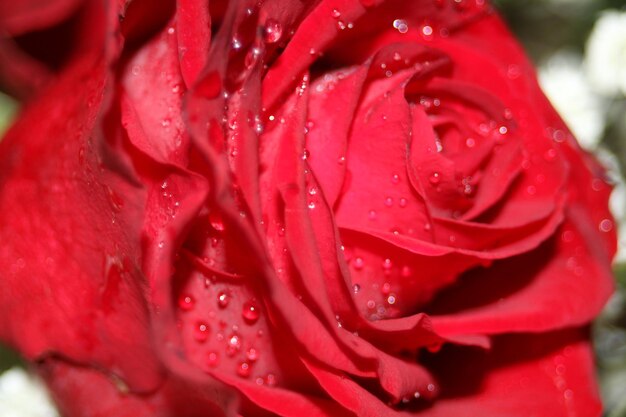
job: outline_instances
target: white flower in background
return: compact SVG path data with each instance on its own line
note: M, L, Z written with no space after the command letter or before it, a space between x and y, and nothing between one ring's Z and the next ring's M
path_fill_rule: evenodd
M574 54L563 52L554 55L539 68L539 81L543 90L565 122L577 138L582 147L593 150L599 142L605 126L604 116L605 104L601 98L594 94L585 77L582 68L582 58Z
M0 375L0 417L59 417L42 383L23 369L18 367L14 367Z
M619 94L626 95L626 13L615 10L607 10L602 13L596 22L592 31L587 41L585 59L585 66L590 83L599 92L606 95L615 95Z
M609 202L609 208L615 219L617 224L618 238L618 243L617 252L614 261L616 263L622 263L626 262L626 184L620 172L620 162L615 154L604 148L599 148L594 151L595 155L607 170L607 176L613 184L613 190Z

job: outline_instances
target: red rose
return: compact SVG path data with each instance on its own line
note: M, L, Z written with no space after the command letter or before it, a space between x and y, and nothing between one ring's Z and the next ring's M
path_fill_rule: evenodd
M0 146L0 272L0 337L37 365L65 416L204 416L209 415L354 416L598 416L601 412L586 328L612 292L610 261L615 248L613 224L606 205L610 189L596 160L582 152L536 85L534 71L496 13L481 0L430 1L364 0L232 2L180 1L0 1L3 30L14 37L0 44L5 88L30 100ZM40 78L7 76L38 72Z

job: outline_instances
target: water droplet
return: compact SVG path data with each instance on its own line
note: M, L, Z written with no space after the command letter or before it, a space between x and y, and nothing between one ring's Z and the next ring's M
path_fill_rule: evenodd
M396 297L392 294L393 295L389 295L389 297L387 299L387 303L391 305L395 304L396 300Z
M391 260L387 258L387 259L384 260L382 264L383 269L388 270L390 270L393 266L393 264Z
M333 9L331 14L333 18L339 19L337 18L341 17L341 12L339 10L335 9Z
M233 37L231 41L231 45L233 49L237 50L241 48L242 47L242 43L240 39L236 37Z
M167 29L167 33L170 35L173 35L175 33L175 29L174 27L170 27Z
M613 222L609 219L603 219L599 224L599 230L602 232L610 232L613 228Z
M246 353L246 358L249 360L247 361L253 362L257 361L259 357L259 353L258 350L253 347L252 347L248 349Z
M521 70L519 66L515 64L509 64L507 70L507 77L512 80L519 78L521 74Z
M276 379L276 377L272 374L271 373L267 375L265 379L265 383L270 386L275 386L277 382Z
M235 355L241 348L241 341L238 335L234 334L228 338L227 343L227 350L226 348L227 355L231 357Z
M311 195L312 196L317 194L317 190L316 187L312 186L311 186L308 191L309 195Z
M359 284L354 284L353 287L353 292L354 294L358 294L359 293L361 288Z
M391 291L391 287L390 283L386 282L381 286L381 293L384 295L388 295Z
M433 392L435 389L435 388L434 384L428 384L427 389L429 392Z
M136 76L137 75L140 73L140 66L136 65L134 66L133 66L131 70L132 74Z
M190 311L194 308L195 304L195 299L190 295L181 295L179 299L178 304L179 308L184 311Z
M564 231L561 236L562 241L566 243L569 243L573 241L575 237L575 234L571 231L567 230L569 231Z
M251 372L251 365L246 362L241 362L237 367L237 374L241 377L246 378L250 376Z
M369 309L374 309L376 306L376 304L374 300L368 300L366 304Z
M346 28L346 24L342 20L338 20L337 22L337 26L339 30L344 30Z
M371 209L368 213L368 219L371 220L375 220L377 218L377 214L376 211L372 210Z
M438 172L433 172L429 177L429 181L432 185L436 185L439 184L440 180L441 180L440 175Z
M428 37L432 36L433 32L433 28L429 25L424 25L421 30L422 34L426 37Z
M408 26L405 20L401 19L395 19L393 22L393 26L398 32L403 34L407 32L408 30Z
M217 231L224 231L225 227L224 223L220 215L215 212L213 212L209 214L209 221L212 227Z
M500 126L498 130L498 132L502 135L504 135L508 133L508 128L505 126Z
M404 198L400 198L399 202L399 206L402 208L406 207L407 205L407 200Z
M252 300L245 302L242 310L242 315L246 322L250 324L254 323L259 319L260 313L258 305Z
M529 195L535 195L537 191L536 187L532 185L529 185L526 190Z
M544 154L544 159L549 162L555 159L557 155L557 153L556 149L552 148L549 148Z
M364 266L364 260L360 257L358 257L354 259L353 265L356 270L361 270Z
M283 31L282 26L279 22L273 19L268 19L265 24L264 33L264 39L266 43L274 43L280 40Z
M209 352L207 356L207 365L212 368L216 368L219 363L219 357L218 353L214 352Z
M393 206L393 198L391 197L387 197L384 202L385 206L389 207Z
M218 305L220 308L224 308L227 307L230 301L230 296L227 292L223 292L218 293Z
M194 328L194 339L199 342L201 343L206 341L210 332L210 329L208 324L204 322L197 322Z
M161 124L163 127L169 127L171 124L171 119L167 118L163 118L165 119L162 119Z
M315 202L312 201L308 203L308 208L310 209L314 209L316 207Z

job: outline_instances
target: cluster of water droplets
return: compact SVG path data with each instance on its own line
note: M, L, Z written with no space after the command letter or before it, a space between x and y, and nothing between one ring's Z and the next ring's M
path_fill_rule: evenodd
M265 371L266 366L261 366L262 373L255 371L262 356L262 350L256 345L265 336L262 329L255 326L261 318L261 306L255 297L249 297L243 302L239 295L220 282L219 278L214 276L209 278L205 278L203 283L205 291L200 294L203 298L202 303L197 302L198 293L185 292L181 293L178 299L178 309L181 313L181 326L191 326L189 333L194 343L201 347L206 347L202 351L205 369L209 372L215 371L232 372L242 378L248 379L254 377L257 384L276 385L276 376L271 372ZM232 309L239 309L238 314Z
M399 310L397 306L402 288L397 284L398 280L408 281L413 278L414 272L412 267L408 264L395 262L392 257L381 259L364 254L360 254L356 248L344 248L344 256L350 268L353 282L352 293L355 300L367 318L374 321L398 316ZM360 281L361 276L370 277ZM378 277L372 280L372 276Z

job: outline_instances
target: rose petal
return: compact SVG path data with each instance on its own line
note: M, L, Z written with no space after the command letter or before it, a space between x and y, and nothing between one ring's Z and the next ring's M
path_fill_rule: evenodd
M141 396L129 394L124 383L90 368L83 368L55 359L48 359L39 365L38 369L47 382L53 397L58 399L59 410L65 417L75 417L84 416L87 411L92 417L116 417L120 416L147 417L163 417L175 415L196 416L205 416L208 412L215 416L235 416L236 399L224 389L204 390L183 380L169 379L154 392Z
M433 371L439 376L442 388L441 397L432 407L415 414L434 417L455 415L459 417L481 415L488 416L535 417L566 417L600 416L602 407L594 380L593 358L586 333L577 329L537 335L524 334L499 336L495 338L492 352L469 351L465 348L445 348L431 359Z
M102 119L108 110L106 89L110 82L109 63L102 54L114 48L113 39L108 38L97 56L88 55L75 62L40 100L28 107L1 144L3 192L0 197L2 212L0 232L4 240L12 243L0 251L0 261L4 272L1 308L3 317L20 316L19 320L2 322L0 336L32 360L52 354L61 356L75 362L110 369L134 390L152 390L162 379L162 371L150 345L148 305L145 296L145 283L139 270L139 231L145 194L110 166L105 151L109 146L104 138ZM113 21L102 20L101 25L114 27L115 11L103 17L114 17ZM78 83L82 88L74 94L67 95ZM67 96L67 100L58 100L59 96Z

